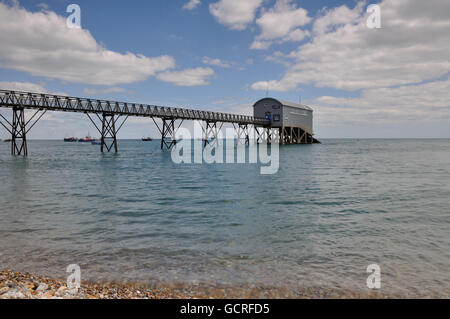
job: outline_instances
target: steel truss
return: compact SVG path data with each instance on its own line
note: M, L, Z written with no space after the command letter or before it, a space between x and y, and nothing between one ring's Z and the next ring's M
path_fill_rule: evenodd
M206 127L204 128L202 124L203 136L203 146L206 147L206 145L210 144L212 145L216 144L218 147L219 143L219 136L218 136L223 126L223 123L220 123L220 127L217 122L214 122L206 121Z
M127 115L132 116L186 120L195 120L217 122L263 125L270 124L267 119L250 116L206 111L193 109L169 107L143 104L114 101L92 99L37 93L0 90L0 107L23 107L27 109L42 109L54 111L64 111L84 113L110 113L116 115Z
M317 143L318 141L314 139L312 135L300 128L296 127L283 127L281 128L280 129L280 143L283 144L310 144Z
M116 125L117 121L121 118L121 115L116 116L115 114L109 113L103 113L101 118L96 112L95 114L102 124L101 131L95 122L87 112L86 114L93 124L101 136L101 150L102 154L105 150L110 153L113 149L116 154L118 152L117 135L120 130L128 118L128 116L126 116L118 128L116 130Z
M237 142L238 144L242 143L242 139L246 140L244 142L245 145L249 145L250 144L249 129L249 125L247 124L238 124L238 127L235 126L233 122L233 125L236 131L237 135Z
M266 144L278 143L279 141L280 133L278 128L264 127L255 127L256 143L259 144L263 143Z
M15 156L21 155L26 156L28 155L27 140L27 134L35 125L42 117L46 112L46 110L43 111L35 121L35 117L43 110L37 110L30 119L26 122L25 113L25 109L22 107L13 107L12 112L12 123L1 114L0 113L0 117L6 122L6 124L0 121L0 125L2 125L11 135L11 154ZM29 124L34 120L34 121L30 126Z
M162 118L162 128L158 125L154 118L152 118L153 121L160 132L161 134L161 150L165 150L163 149L169 150L177 144L176 135L177 132L183 122L183 120L181 120L179 125L177 127L175 123L177 119L173 118Z

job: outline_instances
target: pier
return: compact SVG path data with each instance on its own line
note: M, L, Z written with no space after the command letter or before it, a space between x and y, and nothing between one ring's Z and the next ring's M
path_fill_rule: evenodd
M238 139L244 139L248 145L250 140L249 131L253 126L257 143L273 143L277 138L284 144L308 144L317 143L310 133L304 133L305 139L287 139L283 137L284 128L273 127L271 120L266 118L200 110L113 101L84 98L47 94L4 90L0 90L0 108L8 108L12 110L12 119L8 119L0 113L0 125L7 130L11 137L11 154L28 156L27 135L46 112L51 111L84 113L97 130L101 137L100 152L118 152L117 135L129 117L147 117L152 119L161 134L161 150L169 150L177 143L175 134L185 120L199 120L205 125L202 125L205 145L210 141L216 139L221 128L224 123L229 123L233 125L237 133ZM25 116L25 110L31 110L35 111L28 120ZM163 123L159 125L155 119L160 119Z

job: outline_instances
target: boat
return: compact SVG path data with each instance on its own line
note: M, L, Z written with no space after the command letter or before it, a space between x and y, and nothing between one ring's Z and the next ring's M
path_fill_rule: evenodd
M90 143L93 145L101 145L102 144L101 141L97 140L94 140Z
M148 138L142 138L142 141L147 141L145 142L152 141L154 140L150 137L146 137Z
M75 137L67 137L69 138L64 138L64 142L76 142L79 140Z
M78 142L85 143L91 143L95 141L96 140L89 135L84 138L79 139Z
M12 139L5 139L4 142L12 142Z

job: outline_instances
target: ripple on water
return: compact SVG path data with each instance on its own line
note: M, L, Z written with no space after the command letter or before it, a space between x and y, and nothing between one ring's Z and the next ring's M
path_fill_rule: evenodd
M98 149L89 145L70 145L55 141L30 141L30 156L26 159L10 157L5 143L0 143L0 219L0 260L2 267L65 277L65 266L74 263L80 264L87 279L111 279L122 281L204 282L208 284L223 283L272 285L295 288L301 286L340 287L365 290L366 269L369 264L378 263L382 268L384 293L448 295L450 271L449 207L450 185L450 140L325 140L323 145L284 147L280 149L280 171L274 176L260 176L258 165L176 165L171 162L170 153L161 153L156 144L133 141L120 141L120 155L99 154Z

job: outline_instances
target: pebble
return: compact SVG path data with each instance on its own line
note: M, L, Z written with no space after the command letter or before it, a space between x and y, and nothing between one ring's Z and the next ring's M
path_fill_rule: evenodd
M48 290L48 285L44 283L41 283L36 290L36 291L41 292Z
M25 296L24 294L16 289L11 289L13 290L10 290L1 296L5 298L18 299L24 298Z
M223 298L246 299L275 298L365 298L401 298L406 296L396 296L370 292L347 291L343 289L329 289L321 287L306 287L298 290L278 287L246 286L219 287L211 286L203 286L199 283L192 285L179 285L173 284L165 287L155 286L150 287L134 284L122 284L110 283L106 284L94 283L83 283L79 289L69 289L64 280L45 278L24 273L18 273L7 271L0 271L0 299L127 299L193 299ZM434 298L447 298L444 296L427 296ZM425 296L416 296L422 298Z
M41 294L42 298L43 299L52 299L54 296L55 295L51 293L53 292L48 292L50 291L46 292L42 295Z
M31 283L26 283L25 287L29 290L35 290L37 287L35 283L33 282L29 282Z
M63 292L67 291L67 288L63 286L59 287L61 288L58 288L57 292L61 293L65 293Z

